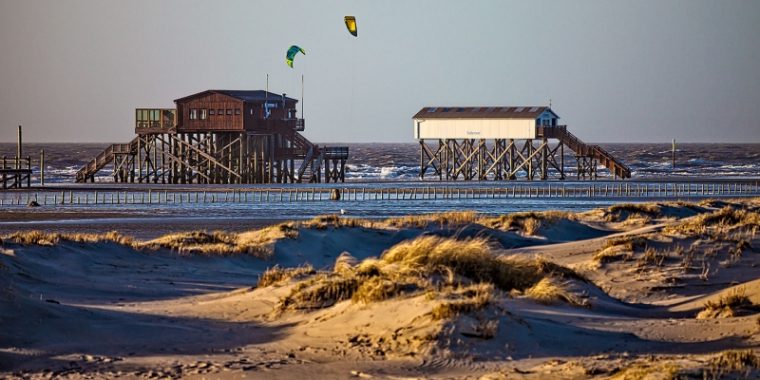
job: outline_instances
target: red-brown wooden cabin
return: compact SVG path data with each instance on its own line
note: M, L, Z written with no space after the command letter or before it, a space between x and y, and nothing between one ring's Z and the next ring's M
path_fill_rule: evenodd
M276 128L281 127L291 128L300 131L304 129L304 120L296 117L296 107L298 100L262 90L207 90L202 92L175 100L178 115L177 132L222 131L226 132L247 131L271 131Z

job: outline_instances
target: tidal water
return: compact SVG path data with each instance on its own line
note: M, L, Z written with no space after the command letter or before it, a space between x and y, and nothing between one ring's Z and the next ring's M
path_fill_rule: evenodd
M600 144L613 155L621 160L631 168L634 179L652 179L697 177L702 178L728 177L733 178L760 178L760 144L682 144L678 145L676 167L672 168L670 144L618 144ZM339 144L350 146L350 157L347 169L346 180L352 182L396 181L413 181L419 178L419 145L415 143L403 144ZM24 155L32 155L34 164L38 162L39 152L44 148L46 155L46 183L73 183L77 171L110 144L87 144L57 143L55 144L24 144ZM15 156L16 144L0 143L0 155ZM566 150L566 170L571 176L575 173L574 160L570 151ZM112 180L111 173L106 169L95 180L99 182L107 182ZM39 172L39 167L33 167L35 178Z

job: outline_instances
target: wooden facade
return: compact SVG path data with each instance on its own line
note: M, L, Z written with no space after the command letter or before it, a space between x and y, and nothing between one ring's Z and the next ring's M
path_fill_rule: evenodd
M175 100L176 109L140 108L135 111L135 138L128 144L113 144L77 173L77 182L93 181L96 173L108 165L113 165L113 179L118 182L159 183L287 183L345 181L345 164L348 157L348 147L320 147L312 143L299 133L304 130L305 121L297 116L297 100L265 91L208 90Z

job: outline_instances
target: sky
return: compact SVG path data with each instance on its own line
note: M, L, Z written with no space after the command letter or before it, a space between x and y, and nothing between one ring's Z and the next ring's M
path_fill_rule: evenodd
M270 91L301 99L301 78L303 74L305 135L314 142L414 142L411 117L423 106L510 106L550 104L574 134L590 142L668 142L673 138L683 142L760 142L760 1L754 0L580 0L576 1L444 0L322 0L218 1L196 0L0 0L0 141L16 141L16 126L23 123L25 142L127 142L133 137L134 107L174 107L172 100L207 89L265 89L268 73ZM303 47L307 54L297 58L293 70L285 65L284 53L292 43ZM343 23L344 15L357 17L358 39L348 34Z

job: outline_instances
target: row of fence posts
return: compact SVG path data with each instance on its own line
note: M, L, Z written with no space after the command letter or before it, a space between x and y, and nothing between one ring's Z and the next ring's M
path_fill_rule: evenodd
M684 183L662 184L629 184L625 183L581 186L550 185L533 187L534 186L480 187L415 187L381 188L352 187L348 188L293 188L251 189L231 191L186 191L154 190L150 189L143 191L69 191L36 193L28 192L14 192L8 200L0 194L0 205L26 205L33 201L41 205L56 204L175 204L198 203L254 203L320 201L334 199L336 189L342 201L406 200L532 198L581 198L586 197L609 198L623 197L652 198L716 196L739 196L760 195L759 181L735 183Z

